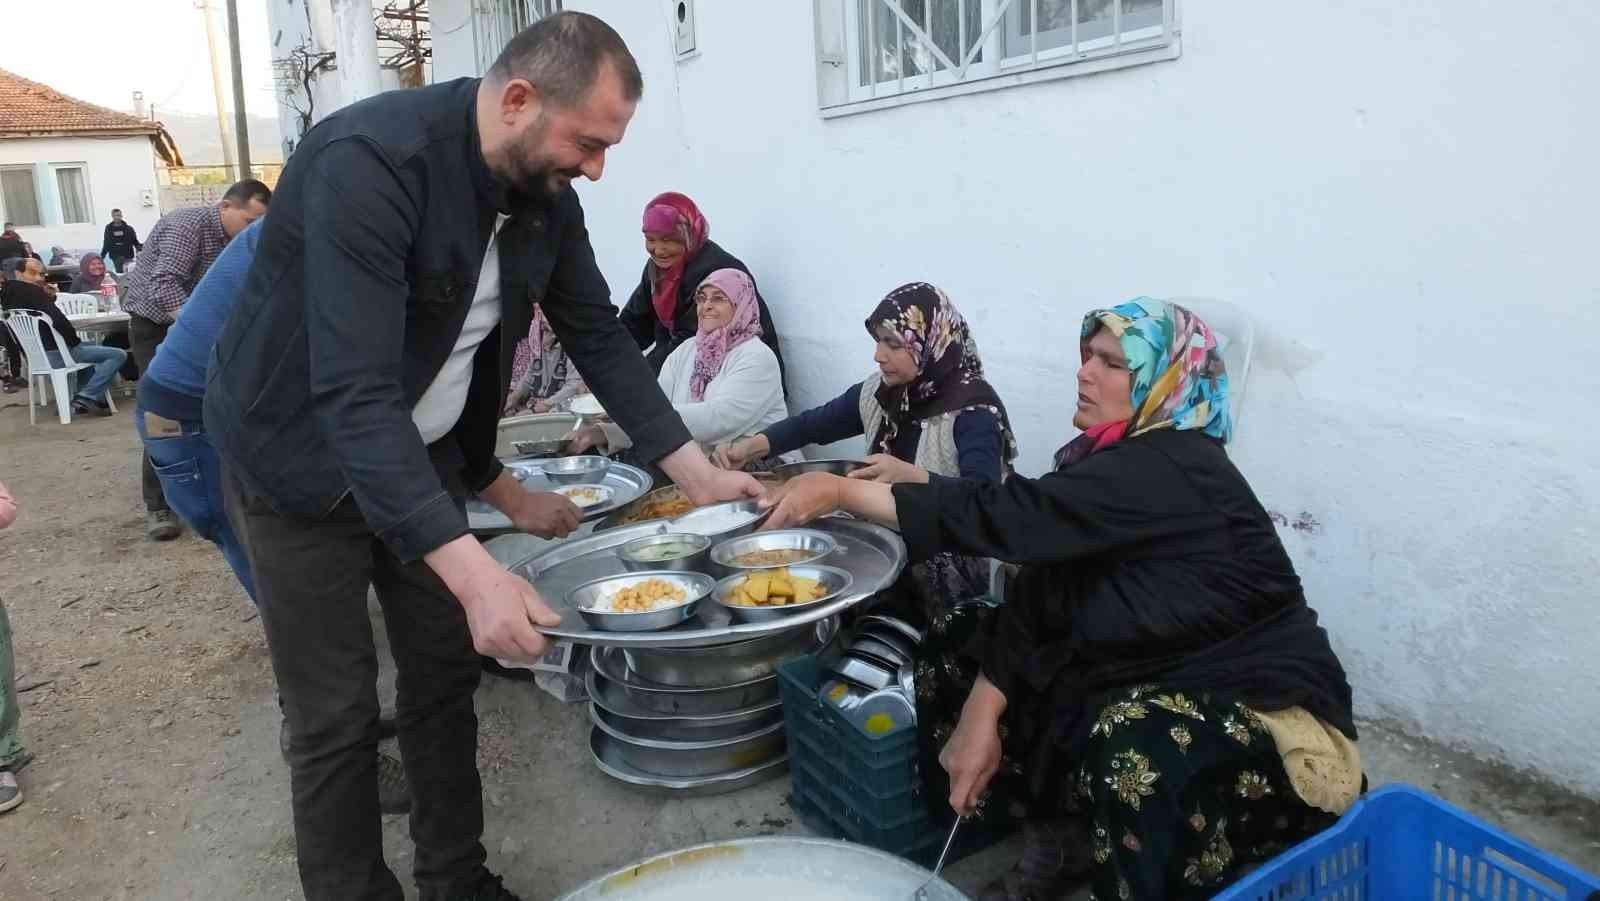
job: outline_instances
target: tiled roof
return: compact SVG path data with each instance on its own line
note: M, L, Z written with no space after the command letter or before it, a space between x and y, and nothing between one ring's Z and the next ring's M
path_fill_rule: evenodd
M0 68L0 137L32 135L103 134L149 135L161 156L174 165L181 165L181 159L171 138L160 124L86 102L60 93L46 85L30 80Z
M62 94L46 86L0 68L0 136L29 134L75 132L141 134L156 134L159 128L156 123L88 103Z

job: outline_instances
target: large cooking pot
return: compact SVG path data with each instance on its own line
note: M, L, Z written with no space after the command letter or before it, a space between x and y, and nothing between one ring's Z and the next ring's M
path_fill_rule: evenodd
M561 897L560 901L797 901L906 901L932 873L922 868L881 851L845 842L803 837L767 837L725 841L662 854L628 866L594 880ZM927 901L963 901L966 896L940 878L927 886Z

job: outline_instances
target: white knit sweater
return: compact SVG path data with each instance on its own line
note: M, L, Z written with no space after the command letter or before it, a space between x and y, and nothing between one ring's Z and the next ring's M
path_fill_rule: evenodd
M727 353L719 372L708 385L701 401L691 401L690 385L697 342L697 336L679 346L664 361L658 383L696 441L708 449L743 436L754 434L788 416L777 358L760 339L749 340ZM618 426L606 422L603 426L611 451L630 447L631 442Z

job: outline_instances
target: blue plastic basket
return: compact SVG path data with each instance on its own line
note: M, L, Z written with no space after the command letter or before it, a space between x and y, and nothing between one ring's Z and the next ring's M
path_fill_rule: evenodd
M1268 862L1215 898L1259 901L1429 899L1440 901L1600 901L1600 880L1408 785L1389 785L1358 801L1336 825Z

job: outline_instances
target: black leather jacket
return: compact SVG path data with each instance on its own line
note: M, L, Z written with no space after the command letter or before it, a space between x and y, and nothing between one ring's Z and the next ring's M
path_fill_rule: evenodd
M204 406L206 428L232 473L282 515L318 520L351 494L374 532L403 562L416 559L467 531L461 495L487 487L503 469L494 454L497 426L516 342L527 334L534 304L542 306L560 342L609 413L652 461L690 441L690 434L663 395L634 342L620 324L593 254L576 193L569 188L554 198L513 197L497 187L481 155L475 118L476 79L464 79L417 90L389 92L335 112L308 132L281 175L242 294L213 351ZM499 211L511 216L499 231L502 319L477 350L465 407L451 433L425 447L412 419L412 409L446 361L461 331Z

